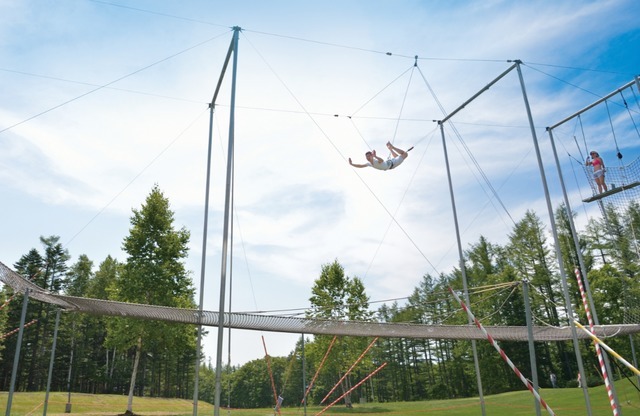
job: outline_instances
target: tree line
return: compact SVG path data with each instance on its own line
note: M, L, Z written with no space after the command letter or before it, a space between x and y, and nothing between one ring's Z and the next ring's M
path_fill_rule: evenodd
M291 353L284 357L269 357L222 369L222 399L232 407L273 407L277 396L283 397L285 406L299 406L304 398L309 403L331 403L341 396L340 402L348 406L363 401L400 401L470 397L478 394L471 340L458 340L308 336L302 334ZM195 372L197 328L187 325L70 313L60 314L51 391L128 394L130 411L134 396L193 398ZM175 228L170 203L156 184L140 208L132 211L130 231L121 245L127 256L122 262L109 256L96 266L86 255L80 255L74 264L57 236L40 237L41 249L31 249L13 265L15 271L50 292L92 298L185 308L196 308L194 284L183 262L188 254L189 230ZM472 310L484 325L526 326L521 281L526 280L531 288L529 301L537 325L567 325L560 269L546 228L535 212L529 211L513 227L505 244L494 244L482 236L464 251L464 269L468 282ZM467 325L467 318L448 292L448 288L462 289L462 269L436 275L425 274L403 304L396 302L373 308L361 279L348 276L337 259L322 266L310 292L308 318L400 323ZM637 230L640 223L640 206L633 201L622 213L606 205L603 218L590 220L578 238L600 324L640 323L640 292ZM52 305L31 301L28 306L15 391L45 391L58 310ZM560 387L576 386L577 365L571 341L534 343L540 386L551 387L550 374L555 374ZM4 305L0 311L0 390L9 390L17 337L13 330L19 326L23 297L5 286L0 293ZM488 342L477 342L478 357L484 395L525 388ZM574 270L579 261L566 211L562 205L554 212L564 270L574 311L586 322ZM527 342L500 342L502 349L525 375L531 374ZM215 369L200 356L199 399L214 401ZM579 344L590 386L602 382L592 343L586 339ZM609 338L607 344L630 361L638 335ZM629 375L613 361L615 378ZM366 377L384 364L384 369L370 378Z

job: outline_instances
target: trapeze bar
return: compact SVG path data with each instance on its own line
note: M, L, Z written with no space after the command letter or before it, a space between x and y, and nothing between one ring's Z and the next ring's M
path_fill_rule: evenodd
M633 188L640 185L640 181L636 181L627 185L622 185L601 193L585 199L582 201L589 203L620 192L629 189Z

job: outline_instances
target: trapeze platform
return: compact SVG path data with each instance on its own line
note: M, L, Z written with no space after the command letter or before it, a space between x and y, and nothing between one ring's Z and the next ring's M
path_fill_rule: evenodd
M607 191L600 193L588 198L587 198L582 201L587 203L595 201L620 192L629 189L631 189L639 185L640 185L640 181L636 181L629 184L625 185L618 186Z

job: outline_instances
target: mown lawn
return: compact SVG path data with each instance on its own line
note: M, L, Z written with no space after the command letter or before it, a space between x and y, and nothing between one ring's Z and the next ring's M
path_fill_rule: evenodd
M411 402L356 404L353 409L347 409L341 405L337 405L323 413L329 415L385 415L430 416L446 414L448 416L476 416L481 415L479 400L475 398L464 399ZM118 395L96 395L71 393L71 415L94 416L112 416L123 414L126 409L127 397ZM527 390L484 397L486 414L492 416L525 416L535 415L534 398ZM566 388L562 389L541 389L541 395L557 416L586 416L586 407L582 390L577 388ZM134 413L143 416L185 416L192 415L193 409L191 400L148 398L135 397L133 404ZM44 393L16 393L13 398L11 416L43 415ZM624 416L640 415L640 393L628 380L615 383ZM592 416L613 415L604 386L589 388ZM47 416L69 415L64 413L68 397L67 393L50 393ZM274 416L273 409L230 409L222 408L220 415L245 416ZM283 407L281 415L301 416L305 414L304 409L297 407ZM213 404L199 402L198 415L213 415ZM6 412L8 392L0 392L0 412ZM318 414L323 408L310 405L305 413L310 416ZM541 415L550 414L541 408Z

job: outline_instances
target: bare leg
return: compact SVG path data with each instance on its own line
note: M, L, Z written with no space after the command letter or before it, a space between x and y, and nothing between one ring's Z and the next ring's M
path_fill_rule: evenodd
M388 148L391 152L394 158L400 156L404 158L406 158L408 154L404 151L394 146L389 142L387 142L387 146Z
M604 176L602 176L596 179L596 181L598 186L598 190L600 194L601 193L608 190L607 185L606 185Z

